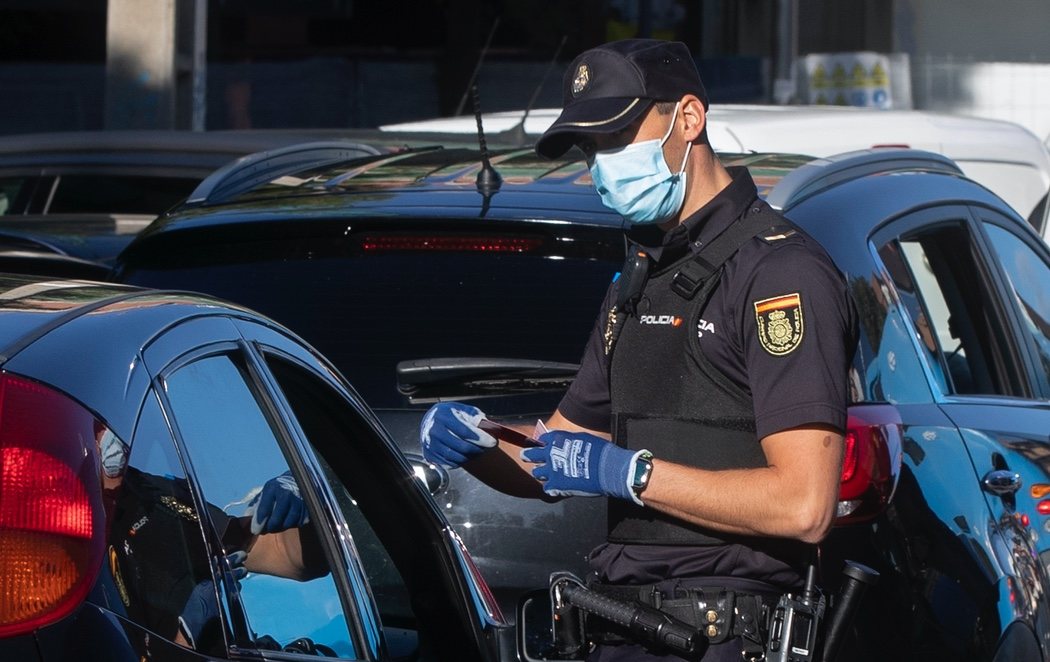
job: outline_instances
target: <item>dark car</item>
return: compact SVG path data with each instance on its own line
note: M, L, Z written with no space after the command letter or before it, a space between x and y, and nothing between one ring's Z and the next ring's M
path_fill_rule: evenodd
M446 514L471 548L488 581L505 602L558 568L583 572L585 552L604 535L604 508L598 499L566 499L552 506L498 494L461 471L427 467L418 456L417 422L428 404L440 399L470 399L488 414L528 424L552 411L575 369L606 288L624 259L622 220L601 206L579 153L558 161L538 160L531 150L497 151L490 159L469 149L430 149L271 172L264 182L251 170L205 181L185 205L152 224L118 257L116 277L126 283L199 290L258 308L300 332L346 373L432 486ZM720 155L725 164L749 167L762 195L822 243L847 277L861 316L862 335L851 372L852 403L839 526L821 546L823 584L832 591L846 557L866 563L882 574L856 621L856 659L1044 659L1050 647L1046 565L1050 549L1050 255L1040 237L999 198L967 179L945 156L910 150L871 150L821 159L780 154ZM871 440L901 466L894 496L885 512L869 510L871 493L848 487L855 474L885 475L886 464L871 464L855 451Z
M343 145L353 156L381 153L379 149L356 141L340 130L253 130L201 132L164 130L89 131L7 135L0 137L0 268L67 276L89 268L83 261L109 263L134 235L160 214L184 200L206 176L230 162L247 155L312 142ZM97 269L95 275L104 275L105 269Z
M0 275L0 596L0 659L13 661L106 660L304 659L305 655L364 660L513 660L515 638L460 540L369 409L327 361L284 328L246 309L183 293L144 291L107 284ZM273 481L295 492L301 515L294 523L255 530L252 520Z

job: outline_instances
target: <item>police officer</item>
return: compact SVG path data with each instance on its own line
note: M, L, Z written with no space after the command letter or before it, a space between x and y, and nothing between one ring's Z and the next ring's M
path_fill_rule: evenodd
M767 598L798 587L815 546L828 532L834 515L842 459L850 362L857 339L855 315L844 279L819 245L762 202L746 168L723 168L706 140L708 98L686 45L674 42L637 39L608 43L580 54L565 73L563 112L537 143L537 153L554 159L575 145L585 153L595 187L605 204L629 222L630 256L621 275L610 287L575 380L539 438L542 446L521 451L478 428L484 412L464 403L438 403L426 414L420 430L425 456L447 466L459 466L496 447L539 481L546 495L609 496L609 539L592 552L591 561L600 588L629 595L658 595L663 604L693 589L737 592ZM760 641L718 631L704 659L741 659L741 651L755 655ZM599 660L644 659L654 652L610 635L594 654ZM494 485L500 480L481 470L509 463L468 463L466 467Z

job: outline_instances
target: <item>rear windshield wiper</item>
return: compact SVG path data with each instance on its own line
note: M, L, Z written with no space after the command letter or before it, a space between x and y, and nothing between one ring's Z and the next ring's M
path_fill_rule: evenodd
M457 358L438 358L403 361L398 363L396 368L399 391L408 396L413 403L460 397L544 392L565 389L571 383L579 369L579 364L524 359L461 357Z

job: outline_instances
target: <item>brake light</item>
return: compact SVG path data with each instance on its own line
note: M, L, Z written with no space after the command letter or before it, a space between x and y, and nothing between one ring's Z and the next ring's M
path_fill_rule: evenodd
M521 253L536 249L543 243L540 238L517 237L422 235L365 235L361 240L361 248L367 252L428 251Z
M902 458L902 424L898 410L890 405L856 405L849 408L845 444L845 449L836 521L836 525L866 521L878 515L890 500L896 487Z
M847 430L844 441L844 452L841 482L846 483L850 481L855 473L857 462L857 435L855 430Z
M96 419L78 404L59 392L22 378L0 374L0 637L25 633L62 619L81 603L94 583L102 561L104 542L104 520L96 445Z

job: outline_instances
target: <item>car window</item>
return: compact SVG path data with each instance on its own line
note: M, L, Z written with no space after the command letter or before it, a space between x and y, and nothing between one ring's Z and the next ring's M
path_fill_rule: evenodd
M340 479L319 451L316 456L325 474L351 534L352 544L380 614L390 652L396 656L415 647L415 631L417 624L406 585L387 548L362 510L353 486ZM355 417L351 408L337 393L307 371L293 363L275 356L267 356L267 363L289 403L310 445L315 448L378 447L379 439L361 439L365 427L360 420L348 427L346 418Z
M931 386L941 394L949 392L942 341L930 330L929 318L905 258L909 251L895 241L882 247L880 253L889 274L893 290L885 283L875 281L873 290L880 322L872 331L877 357L867 368L868 386L875 398L897 403L927 401L932 397ZM921 378L925 373L929 379Z
M0 215L20 214L25 212L34 191L45 183L46 178L35 176L9 176L0 178Z
M900 300L901 313L908 315L907 333L914 336L913 345L922 351L932 384L939 384L943 393L1023 396L1026 392L1025 380L1019 370L1015 348L1011 345L1002 307L989 283L988 273L966 223L960 221L936 224L912 231L881 246L879 253L890 274Z
M1037 355L1038 366L1041 370L1040 379L1044 394L1050 394L1050 316L1050 268L1041 256L1020 238L1002 227L986 222L984 226L999 258L999 263L1007 275L1010 289L1020 311L1024 331L1029 337Z
M224 641L217 622L213 621L198 629L187 640L180 619L188 618L188 610L196 609L218 614L218 604L197 508L164 417L155 396L151 395L146 401L134 434L130 455L124 443L107 430L101 431L99 443L102 457L104 492L111 515L108 561L113 580L111 589L117 596L109 601L114 607L121 606L129 619L159 636L211 654L218 654L224 650Z
M60 177L45 213L51 214L70 213L116 213L159 214L173 206L189 195L198 183L195 178L175 177L115 175L67 175Z
M210 514L215 530L222 536L224 551L228 556L242 550L248 554L242 565L248 574L239 580L239 594L254 640L259 647L330 656L355 657L355 650L337 589L315 531L316 517L304 509L299 482L292 476L270 416L251 386L246 370L229 355L218 355L191 362L165 377L166 391L178 430L188 450L194 471L207 502L215 505ZM258 518L256 512L268 512L268 517ZM261 535L251 535L261 525Z

